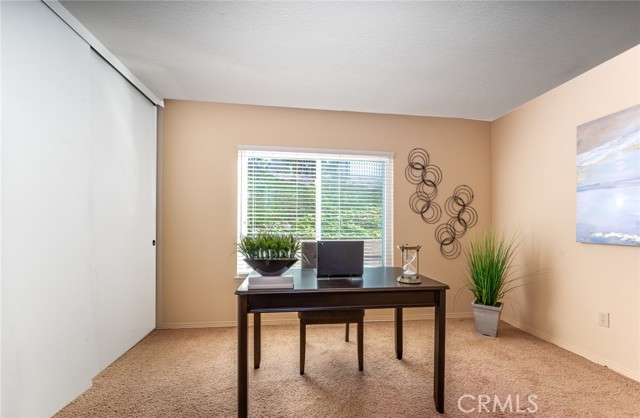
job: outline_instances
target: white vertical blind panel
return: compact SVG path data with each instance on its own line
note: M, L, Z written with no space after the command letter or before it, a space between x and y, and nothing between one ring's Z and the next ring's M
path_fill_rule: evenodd
M156 108L98 55L91 51L91 93L93 160L93 181L92 198L98 330L97 344L100 369L106 367L140 340L155 327L155 249L151 241L155 239L156 123Z
M89 90L89 47L41 2L4 2L0 3L2 23L2 182L2 244L3 258L2 343L2 417L50 416L89 387L96 372L95 347L91 242L91 156Z

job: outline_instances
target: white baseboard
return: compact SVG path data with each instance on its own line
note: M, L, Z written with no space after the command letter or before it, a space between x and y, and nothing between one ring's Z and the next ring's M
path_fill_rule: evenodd
M181 329L200 328L223 327L236 327L236 321L216 321L214 322L185 322L175 323L169 322L157 325L157 329Z
M589 352L555 337L528 326L510 318L508 319L500 318L503 320L513 326L535 336L560 347L583 357L595 363L603 366L632 379L640 382L640 373L617 364L590 352Z
M213 322L196 322L174 323L165 323L158 326L158 329L180 329L197 328L220 327L236 327L237 321L215 321ZM281 318L271 319L267 315L262 317L262 325L293 325L298 324L298 319L285 319ZM403 320L430 320L434 319L434 314L407 314L406 309L403 316ZM365 318L365 322L384 322L393 320L393 316L389 315L371 315ZM453 312L446 315L447 319L472 318L473 312ZM252 325L252 315L249 315L249 324Z

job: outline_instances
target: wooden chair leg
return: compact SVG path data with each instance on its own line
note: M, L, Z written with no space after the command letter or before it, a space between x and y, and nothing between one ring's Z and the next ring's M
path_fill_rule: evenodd
M305 321L300 321L300 375L304 375L305 361L306 336L306 323L303 322Z
M304 375L305 371L306 343L306 326L312 324L334 324L345 323L345 341L349 343L350 324L354 322L357 326L357 349L359 370L363 371L364 367L363 362L364 352L364 339L363 335L364 331L364 310L348 310L344 312L334 311L326 311L299 312L298 315L300 322L300 375Z
M357 325L357 342L358 358L359 370L363 372L363 319L360 319Z

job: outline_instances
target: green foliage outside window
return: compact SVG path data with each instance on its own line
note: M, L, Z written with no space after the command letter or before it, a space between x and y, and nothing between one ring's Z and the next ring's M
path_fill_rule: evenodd
M316 196L317 166L316 161L282 160L250 158L248 175L247 230L249 234L268 229L292 233L300 239L314 239L318 236L322 239L382 239L384 198L382 186L371 178L378 174L378 170L365 166L366 173L345 175L349 170L348 162L322 162L322 170L320 178L321 188L320 233L316 234L317 201Z

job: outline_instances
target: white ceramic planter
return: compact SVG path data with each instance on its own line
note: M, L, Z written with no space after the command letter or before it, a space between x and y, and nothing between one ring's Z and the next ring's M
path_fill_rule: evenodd
M478 305L475 299L472 303L472 307L475 320L476 330L480 333L495 338L497 335L499 320L503 305L500 301L497 306L490 306L479 304Z

